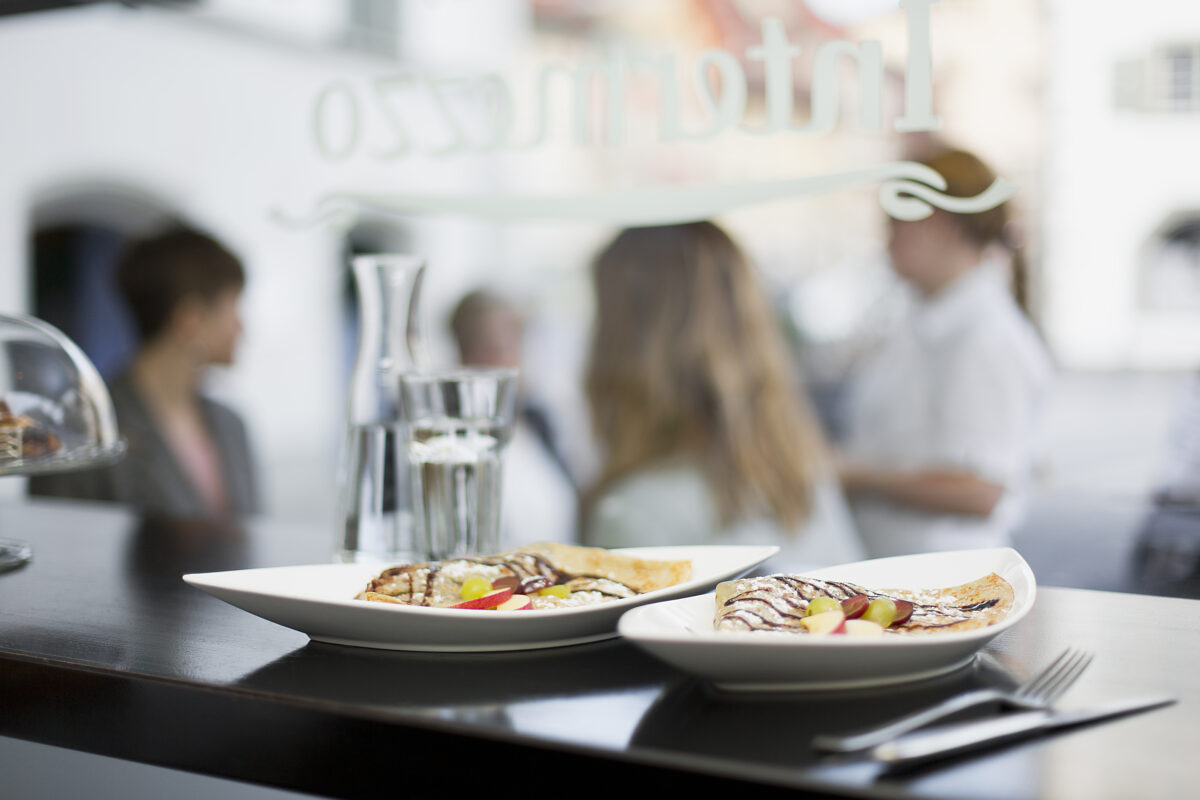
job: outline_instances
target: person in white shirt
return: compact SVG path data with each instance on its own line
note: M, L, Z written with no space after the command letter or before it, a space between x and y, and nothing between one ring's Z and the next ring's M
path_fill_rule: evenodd
M557 448L549 416L532 402L523 385L513 435L503 454L504 470L501 493L501 531L503 546L510 547L542 541L573 542L578 539L577 520L578 497L571 477ZM525 320L516 305L498 293L478 288L462 297L451 314L450 325L464 365L482 367L520 367Z
M744 254L724 231L710 222L626 229L599 254L592 268L598 308L585 381L592 422L603 457L600 479L584 499L585 543L609 547L652 545L775 544L784 551L772 562L780 567L800 568L858 560L862 553L818 427L809 414L789 364L777 324Z
M1179 506L1200 509L1200 374L1195 374L1187 384L1178 401L1170 428L1163 472L1155 499L1161 506Z
M955 214L939 209L923 221L891 221L889 251L895 271L917 294L914 311L904 325L866 364L854 381L839 472L860 534L872 557L1008 545L1031 478L1042 410L1052 381L1053 368L1040 339L1013 296L1024 269L1006 242L1008 211L1003 205L977 214ZM969 152L945 150L923 161L946 178L951 196L974 196L984 191L996 178L990 169Z
M1200 374L1196 374L1184 388L1169 429L1163 473L1153 497L1154 505L1141 524L1134 547L1134 562L1139 578L1148 585L1138 589L1147 593L1177 593L1182 589L1187 597L1187 582L1194 582L1200 575Z

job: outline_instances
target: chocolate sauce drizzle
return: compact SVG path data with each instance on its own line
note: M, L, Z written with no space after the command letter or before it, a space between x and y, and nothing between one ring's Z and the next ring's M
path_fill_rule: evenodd
M544 557L535 553L517 552L504 556L478 557L464 557L445 562L400 566L387 569L370 583L368 590L400 598L414 605L431 606L434 582L445 563L468 563L500 568L519 580L523 593L545 586L565 584L573 592L587 591L613 598L631 597L640 594L638 590L610 577L587 574L574 574L561 570ZM406 574L409 579L407 588L403 585Z
M727 599L717 616L716 627L732 628L738 626L752 631L766 629L800 631L800 620L805 616L809 602L814 598L822 595L841 600L860 594L872 599L890 596L884 593L869 590L850 583L815 579L792 575L771 575L756 580L749 589ZM992 607L1000 601L996 598L959 606L913 602L914 610L909 620L890 630L928 630L952 626L970 619L972 614ZM763 585L768 581L778 586Z

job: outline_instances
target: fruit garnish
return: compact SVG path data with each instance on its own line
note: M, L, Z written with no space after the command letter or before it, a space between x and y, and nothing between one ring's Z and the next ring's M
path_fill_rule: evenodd
M818 596L809 602L806 613L807 617L841 608L841 603L832 597L824 596Z
M845 616L839 608L805 617L799 623L811 634L830 634L842 632L845 621Z
M479 597L467 600L460 603L449 606L450 608L469 609L487 609L494 608L515 595L511 588L503 588L501 589L495 589Z
M460 595L466 600L473 600L483 596L495 588L491 582L484 578L475 576L466 579L463 583L460 589Z
M891 625L897 614L897 606L894 600L884 597L878 597L871 601L862 618L876 623L885 628Z
M896 610L896 614L892 622L890 627L895 627L903 624L911 618L914 608L914 604L905 600L895 600Z
M877 623L866 619L847 619L844 624L844 632L846 635L859 636L881 636L884 632L884 628Z
M533 594L548 586L552 585L552 580L543 576L534 576L525 579L520 586L519 592L523 594Z
M503 576L495 579L492 583L492 587L497 589L502 588L512 588L515 594L520 592L520 579L516 576Z
M563 585L550 585L542 588L536 593L541 596L551 596L563 599L568 598L571 592L567 586Z
M533 606L533 601L528 595L520 594L515 594L504 602L494 608L495 610L504 611L532 610Z
M841 604L842 609L846 616L847 620L857 619L862 616L868 607L870 602L868 596L864 594L858 594L844 599Z

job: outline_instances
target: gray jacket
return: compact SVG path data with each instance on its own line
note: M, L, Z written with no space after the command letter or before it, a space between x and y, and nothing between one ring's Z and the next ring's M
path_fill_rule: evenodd
M128 374L123 374L109 385L120 433L127 443L127 452L120 462L108 467L31 478L30 494L117 502L129 505L142 511L182 517L210 517L213 513L185 473L156 424ZM218 452L231 511L238 516L258 512L260 507L255 470L245 427L239 416L226 406L202 396L199 400L203 417Z

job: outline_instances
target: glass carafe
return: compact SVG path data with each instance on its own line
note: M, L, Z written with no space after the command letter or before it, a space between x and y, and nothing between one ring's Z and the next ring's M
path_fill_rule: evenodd
M411 561L421 555L414 523L407 453L409 433L399 399L400 375L420 366L421 354L418 308L425 261L417 256L390 254L356 256L353 266L359 302L360 336L349 391L347 430L340 473L340 533L336 558L340 561Z

